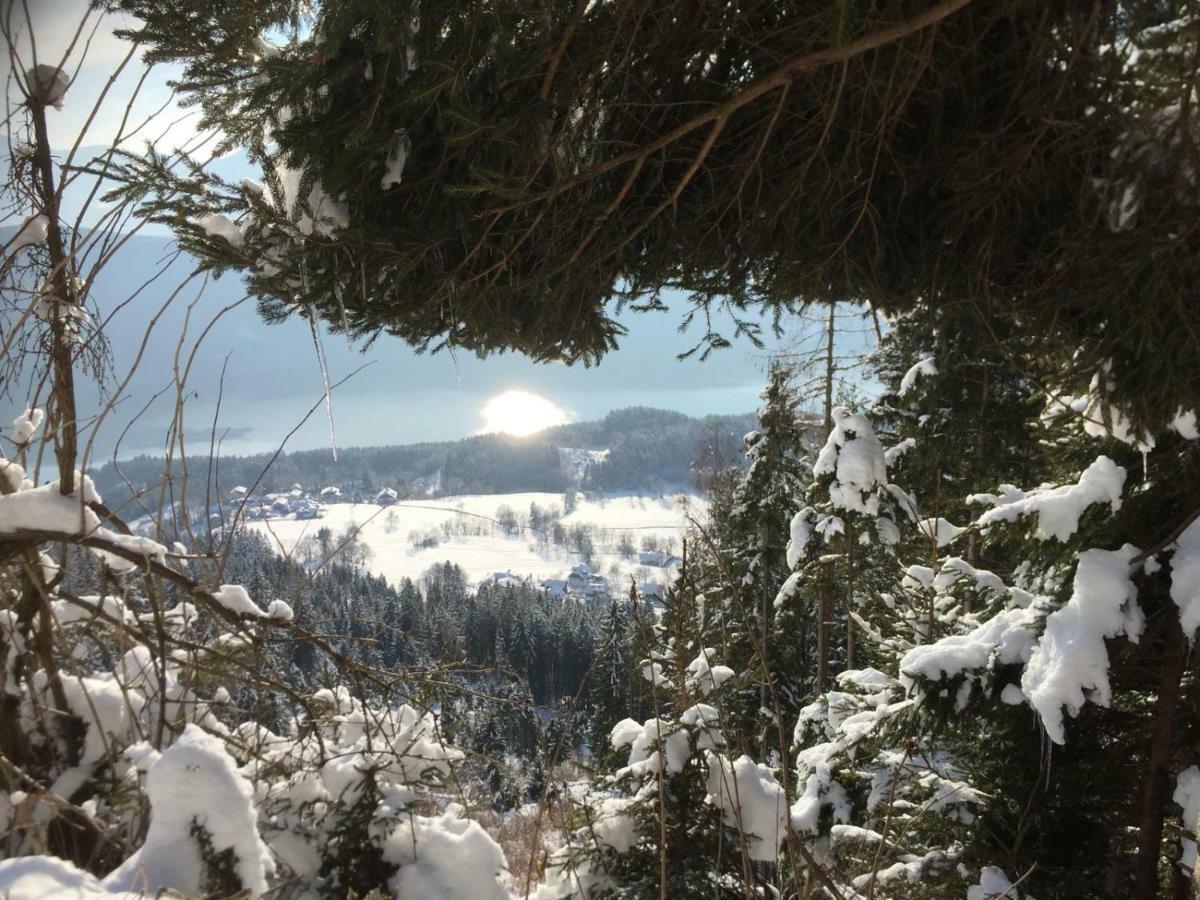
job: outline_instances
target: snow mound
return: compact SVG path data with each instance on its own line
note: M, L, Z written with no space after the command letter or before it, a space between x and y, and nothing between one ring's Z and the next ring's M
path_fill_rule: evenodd
M108 890L99 880L64 860L49 856L32 856L0 861L0 896L8 900L132 900L143 898L142 894Z
M146 783L151 807L150 827L143 846L103 882L112 889L156 891L167 889L198 896L203 890L204 864L195 832L202 829L214 852L231 851L236 859L233 869L243 889L256 898L268 889L268 878L274 874L273 858L257 832L253 790L219 740L189 723L178 740L150 765Z

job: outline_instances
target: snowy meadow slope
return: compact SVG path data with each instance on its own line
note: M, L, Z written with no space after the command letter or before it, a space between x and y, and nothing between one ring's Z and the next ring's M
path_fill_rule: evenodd
M562 509L563 495L545 492L451 496L434 500L402 501L386 507L361 502L326 505L322 519L298 520L292 516L251 522L246 526L270 537L283 555L301 559L310 555L304 543L326 527L338 538L354 528L360 542L370 550L365 563L366 569L396 585L406 578L417 579L432 566L449 560L462 568L469 583L477 584L495 573L508 572L522 580L565 579L570 570L584 561L584 554L567 546L559 546L527 524L531 505L546 510ZM641 585L665 583L668 570L660 565L646 565L641 547L652 542L668 553L678 553L691 516L703 521L707 502L694 495L681 494L658 497L619 494L580 499L574 510L560 519L564 531L583 525L593 542L592 570L608 579L612 588L627 587L631 576ZM506 506L518 521L515 530L501 523Z

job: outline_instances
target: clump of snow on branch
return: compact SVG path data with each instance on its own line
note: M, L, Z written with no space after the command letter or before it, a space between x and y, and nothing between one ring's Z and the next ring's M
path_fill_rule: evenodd
M223 239L236 248L241 246L243 241L242 231L236 223L225 215L214 213L210 213L200 216L195 223L207 236Z
M328 194L317 180L313 180L306 196L301 192L305 179L303 173L281 162L276 167L275 172L282 190L282 213L293 218L297 228L304 235L318 234L328 237L335 231L346 226L349 221L348 211L344 203Z
M1200 767L1193 765L1179 773L1172 801L1182 808L1182 822L1187 835L1181 837L1182 855L1181 864L1187 873L1193 871L1197 861L1197 838L1200 834Z
M939 373L933 357L927 357L920 360L906 371L901 380L898 391L898 396L904 397L913 389L918 379L923 376L932 377Z
M834 426L813 467L815 476L833 475L834 479L828 490L833 507L869 515L878 515L880 509L877 489L887 485L887 471L882 447L866 415L851 413L843 407L837 407L832 412Z
M1011 881L1000 868L993 866L986 866L980 872L980 879L978 883L968 888L967 900L1020 900L1020 895L1014 887Z
M705 648L687 665L687 685L690 690L699 691L703 696L707 697L735 674L733 669L727 666L713 663L716 651L712 648Z
M1136 602L1137 591L1130 578L1130 562L1139 551L1129 544L1116 551L1093 549L1079 554L1071 595L1067 603L1047 617L1043 634L1034 648L1022 677L1021 688L1031 705L1040 715L1048 736L1057 744L1065 743L1063 707L1074 717L1088 700L1104 706L1110 703L1109 658L1105 641L1123 634L1135 642L1139 639L1143 626L1143 615Z
M1080 420L1084 433L1094 437L1111 437L1130 445L1142 452L1149 452L1157 445L1154 436L1135 426L1126 412L1110 402L1108 398L1116 387L1111 362L1107 362L1093 377L1087 393L1082 396L1056 395L1051 397L1043 414L1043 419L1049 421L1065 416L1075 416Z
M63 107L65 96L70 85L70 79L62 69L48 64L39 64L28 69L25 74L26 88L31 98L43 105L52 106L60 111Z
M385 189L393 185L400 185L403 173L411 147L411 140L406 133L402 133L398 138L394 147L387 157L384 174L381 180L381 187Z
M265 612L252 600L244 587L240 585L225 584L212 594L213 598L219 605L235 615L256 618L264 618L282 621L292 621L293 611L289 604L281 600L272 600Z
M1197 413L1193 410L1181 410L1176 415L1168 427L1183 438L1189 440L1195 440L1200 439L1200 429L1197 424Z
M923 535L935 541L938 549L951 543L968 530L954 525L943 517L922 519L917 525L918 531Z
M25 476L24 469L13 461L1 461L0 475L6 479L12 492L0 496L0 534L37 533L42 532L65 537L92 538L105 546L94 546L93 551L117 571L130 571L138 564L107 548L162 563L167 555L166 547L146 537L119 533L103 526L99 517L89 504L101 503L101 498L89 477L79 472L75 473L76 492L66 495L62 494L59 481L55 481L36 487ZM24 430L24 426L16 425L16 430Z
M788 818L785 792L769 766L757 763L745 754L732 761L723 755L709 751L706 755L708 774L707 788L709 801L721 810L724 824L739 831L746 836L749 856L754 861L773 862L778 858L780 846L786 835Z
M628 764L617 772L618 779L631 775L637 776L655 772L662 766L667 774L676 774L682 771L691 753L691 741L687 731L682 725L669 719L654 717L641 723L629 718L623 720L613 727L609 738L614 749L629 747Z
M1176 541L1174 553L1171 559L1171 583L1170 592L1172 599L1179 609L1182 627L1189 640L1195 641L1196 628L1200 627L1200 519L1196 519L1187 527Z
M35 293L32 311L35 317L43 322L60 324L66 340L79 343L82 339L82 331L91 318L84 307L58 295L56 286L47 281ZM72 297L79 298L85 294L87 286L83 280L74 277L70 290Z
M12 442L19 447L28 444L34 435L41 426L44 420L44 412L39 408L26 409L24 413L15 417L9 435Z
M814 510L810 507L805 507L793 515L790 524L790 538L786 550L787 565L794 569L801 558L812 535L814 526Z
M944 682L962 678L966 691L960 688L955 700L961 707L969 698L970 685L981 678L981 672L990 672L997 666L1025 663L1029 660L1036 638L1036 627L1045 614L1039 610L1014 607L985 620L966 633L949 635L931 644L918 645L907 652L900 662L901 681L908 687L923 692L927 690L926 683L932 683L935 688ZM966 624L974 620L966 618Z
M24 249L44 242L49 234L49 218L43 214L36 214L27 219L17 233L6 245L6 251L10 258L15 256Z
M967 497L968 502L991 504L993 508L985 511L975 523L982 529L1001 522L1011 522L1025 515L1037 515L1036 537L1045 540L1053 538L1065 542L1074 534L1084 511L1092 505L1107 503L1114 513L1120 508L1126 471L1107 456L1099 456L1083 473L1075 485L1043 486L1025 493L1009 485L1002 486L1002 495L976 494Z
M908 451L916 446L916 439L909 437L902 440L885 450L884 456L886 465L890 467L897 463Z
M78 491L74 494L62 495L58 480L38 487L33 487L0 497L0 534L11 534L24 531L35 532L57 532L69 535L91 535L101 530L99 517L85 504L99 501L99 494L94 490L90 478L77 472ZM19 477L24 481L24 472L13 462L7 466L10 482Z
M798 768L801 776L799 796L790 809L790 820L792 827L799 831L815 835L819 833L820 816L823 808L828 807L833 821L844 824L850 821L851 807L846 790L833 776L833 745L822 744L802 751L798 756Z

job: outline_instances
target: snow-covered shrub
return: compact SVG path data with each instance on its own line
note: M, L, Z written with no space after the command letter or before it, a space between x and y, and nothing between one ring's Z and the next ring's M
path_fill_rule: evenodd
M247 722L238 728L236 736L254 787L264 838L288 876L319 892L342 895L351 890L361 894L386 885L422 884L433 895L455 896L455 884L487 885L481 897L502 896L505 863L497 844L476 824L463 817L461 807L444 799L462 752L445 744L434 717L405 704L386 706L354 699L345 688L318 691L309 704L312 713L299 716L288 733L280 736ZM454 857L459 843L488 850L466 863ZM413 864L419 867L419 874L405 872Z
M276 677L269 641L273 630L297 628L291 604L276 598L264 607L240 584L206 587L188 550L134 535L106 509L87 475L75 473L75 492L63 495L57 482L35 488L17 461L5 460L0 501L0 545L20 547L28 566L0 568L0 641L5 745L0 777L24 796L9 792L0 822L11 853L48 852L66 857L57 869L11 866L0 876L17 896L42 884L71 882L101 893L171 890L190 896L260 895L280 887L307 896L388 889L432 896L505 897L505 860L497 844L452 801L454 767L464 755L446 743L433 714L410 705L354 696L342 684L298 697L294 685ZM65 587L64 571L81 584L80 549L102 565L104 593L75 593ZM282 703L279 734L256 722L252 710L232 701L235 693L262 709ZM20 415L9 432L27 445L43 421L39 409ZM53 557L36 549L50 537L73 546L72 555ZM302 635L332 662L343 658L316 635ZM70 828L90 835L88 841L66 839ZM71 866L91 867L99 882Z

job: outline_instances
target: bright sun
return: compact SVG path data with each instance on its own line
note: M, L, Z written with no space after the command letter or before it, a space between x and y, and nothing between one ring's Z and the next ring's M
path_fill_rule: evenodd
M486 401L481 411L483 423L480 433L503 433L515 436L526 436L550 427L567 423L570 419L565 411L545 398L523 390L508 390Z

